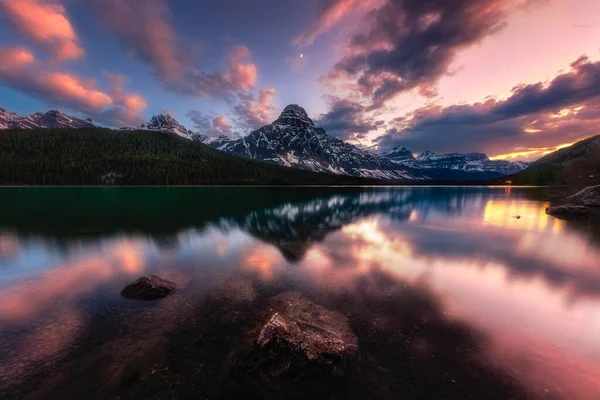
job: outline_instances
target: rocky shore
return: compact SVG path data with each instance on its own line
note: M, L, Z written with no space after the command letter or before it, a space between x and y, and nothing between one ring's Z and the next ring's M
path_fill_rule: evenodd
M545 210L547 214L562 219L576 219L600 216L600 185L595 186L589 186L566 198L566 204L550 207Z

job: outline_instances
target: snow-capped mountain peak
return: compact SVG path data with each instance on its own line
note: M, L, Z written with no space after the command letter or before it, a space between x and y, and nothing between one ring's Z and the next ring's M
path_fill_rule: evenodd
M490 160L486 154L477 152L437 154L431 151L425 151L416 158L405 158L401 155L410 153L412 155L411 151L404 148L396 147L390 152L383 155L395 162L417 168L424 169L441 169L471 172L488 172L503 175L511 174L525 169L530 164L525 162L511 162L504 160Z
M396 146L389 152L382 154L382 156L387 158L397 163L412 166L416 161L412 152L412 151L402 146Z
M165 113L163 113L153 116L149 122L141 125L141 129L146 130L157 131L175 134L181 137L191 140L192 138L193 132L189 130L184 126L178 122L175 118L170 115Z
M44 113L38 112L28 116L23 117L15 113L9 112L0 107L0 129L17 129L72 128L91 128L96 127L91 119L83 119L70 116L57 110L50 110Z
M316 127L303 108L297 105L293 104L287 106L275 121L256 130L243 138L232 140L219 139L208 141L197 138L212 147L222 151L265 162L313 171L382 179L410 180L415 179L428 179L427 175L420 171L395 163L388 159L359 148L334 137L329 136L324 129Z
M273 122L273 125L288 126L298 127L303 128L314 128L315 126L314 122L309 118L307 112L301 107L295 104L292 104L285 107L283 111L277 120Z

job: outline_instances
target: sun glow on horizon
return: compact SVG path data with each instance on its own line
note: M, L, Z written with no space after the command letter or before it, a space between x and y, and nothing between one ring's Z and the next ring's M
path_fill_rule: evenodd
M490 157L491 160L501 160L524 161L533 161L546 155L558 150L568 147L572 146L575 142L570 143L566 143L558 145L554 147L550 147L534 148L521 151L517 151L512 153L498 155Z

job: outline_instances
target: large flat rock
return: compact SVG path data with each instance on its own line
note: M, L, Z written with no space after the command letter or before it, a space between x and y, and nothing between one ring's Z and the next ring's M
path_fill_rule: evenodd
M560 219L573 219L577 218L586 217L590 213L590 209L588 207L576 205L571 205L567 204L569 205L564 205L546 208L545 212L549 215L553 216Z
M573 195L567 198L567 202L571 204L576 205L590 207L600 207L600 185L595 186L590 186L585 188Z
M359 348L357 338L351 329L346 316L338 312L327 309L310 301L297 292L286 292L270 299L268 310L262 313L256 326L251 332L249 344L236 356L233 367L237 373L257 373L264 378L275 379L286 376L294 378L315 373L320 375L331 373L348 358L357 354Z

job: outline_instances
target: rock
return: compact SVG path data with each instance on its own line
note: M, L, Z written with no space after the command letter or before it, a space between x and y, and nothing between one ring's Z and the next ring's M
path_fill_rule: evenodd
M357 338L350 328L347 317L338 312L329 310L304 298L297 292L286 292L270 299L268 312L262 313L259 323L251 333L249 346L238 355L234 364L235 374L256 373L268 381L286 377L296 379L301 376L313 374L331 374L350 357L356 355L359 347Z
M600 185L595 186L590 186L583 189L577 193L567 198L567 202L571 204L582 206L593 207L600 207Z
M177 284L171 281L166 280L154 275L148 275L137 279L136 281L128 285L122 290L121 295L126 298L130 299L153 300L165 297L177 289Z
M588 207L577 205L560 205L562 206L549 207L545 209L546 214L554 216L558 218L563 219L577 218L584 217L588 215L590 211Z

